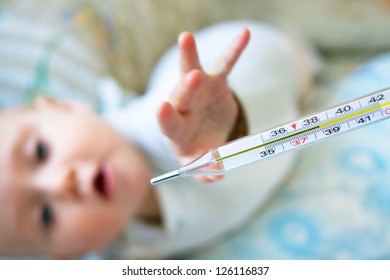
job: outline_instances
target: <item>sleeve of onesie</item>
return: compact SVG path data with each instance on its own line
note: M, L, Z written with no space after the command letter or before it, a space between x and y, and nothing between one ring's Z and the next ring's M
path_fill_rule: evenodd
M192 178L186 178L160 185L156 189L162 211L164 224L163 229L137 222L130 227L127 236L129 242L128 255L134 258L161 258L173 256L195 248L211 244L226 233L237 228L250 218L253 213L262 206L281 183L291 168L295 154L287 154L280 157L230 172L222 181L207 184L199 182ZM247 48L238 61L229 78L230 85L242 104L248 120L250 133L255 133L272 126L280 124L297 116L297 104L299 85L298 69L291 41L276 29L270 26L253 22L227 22L215 25L195 34L201 62L207 72L207 66L214 61L226 46L231 43L244 26L251 30L251 39ZM157 66L150 83L150 97L159 92L170 92L178 78L178 49L174 47L168 51ZM157 157L168 162L167 166L171 167L179 163L174 157L169 158L166 150ZM161 166L160 172L172 171L164 170Z

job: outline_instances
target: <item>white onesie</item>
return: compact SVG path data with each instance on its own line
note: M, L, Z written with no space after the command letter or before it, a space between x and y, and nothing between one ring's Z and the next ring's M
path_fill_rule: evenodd
M222 181L208 184L198 182L191 177L166 183L155 187L163 218L163 227L156 227L137 221L129 226L121 241L114 245L115 250L109 250L118 257L135 258L162 258L171 257L189 250L210 244L224 234L237 228L250 218L252 213L264 204L277 189L292 167L294 155L289 154L258 164L228 173ZM205 70L234 39L245 26L251 30L251 40L229 77L229 84L240 100L248 119L251 134L287 121L297 116L298 112L299 72L299 67L293 44L282 32L268 25L245 21L219 23L205 29L195 35L201 62ZM166 138L159 130L155 114L157 106L168 97L179 79L178 47L174 46L165 54L157 65L150 81L149 87L145 95L130 102L126 107L115 109L104 117L124 135L143 148L149 159L153 177L180 167L179 163ZM123 252L113 252L119 249Z

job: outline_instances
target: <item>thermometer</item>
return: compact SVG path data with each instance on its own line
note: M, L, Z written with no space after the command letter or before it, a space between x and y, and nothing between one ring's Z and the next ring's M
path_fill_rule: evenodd
M360 128L390 117L390 87L388 87L317 113L303 117L299 119L273 128L260 133L244 137L211 150L192 162L173 171L151 179L151 184L156 185L168 181L189 176L205 174L216 175L221 175L234 169L265 160L282 154L334 136Z

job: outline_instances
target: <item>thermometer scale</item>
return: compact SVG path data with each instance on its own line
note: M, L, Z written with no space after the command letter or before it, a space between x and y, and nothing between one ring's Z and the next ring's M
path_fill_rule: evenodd
M265 160L328 138L360 128L390 117L390 87L383 89L333 107L323 111L303 117L299 119L262 132L241 138L209 151L199 158L192 162L175 170L152 179L151 184L156 185L171 180L189 176L205 174L216 175L221 175L234 169Z

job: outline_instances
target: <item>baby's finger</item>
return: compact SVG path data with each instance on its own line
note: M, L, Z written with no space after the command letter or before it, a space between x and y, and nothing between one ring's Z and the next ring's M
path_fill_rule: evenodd
M157 116L160 128L164 135L165 135L172 140L172 141L177 143L181 138L183 125L183 121L181 116L180 115L172 106L169 102L163 102L160 107L157 113Z
M197 69L201 70L201 66L199 60L196 44L195 39L192 33L188 32L182 32L179 36L178 40L180 55L180 69L183 74L187 73L193 69Z
M200 70L194 70L185 75L182 81L175 89L172 94L170 99L173 105L178 112L183 113L187 112L191 109L195 94L202 81L203 74Z
M218 181L224 178L224 175L197 175L194 177L202 182L209 183Z
M247 45L249 41L250 37L250 31L246 28L244 28L241 33L229 47L222 54L217 60L214 64L211 71L215 74L221 74L228 75L232 69L243 51Z

